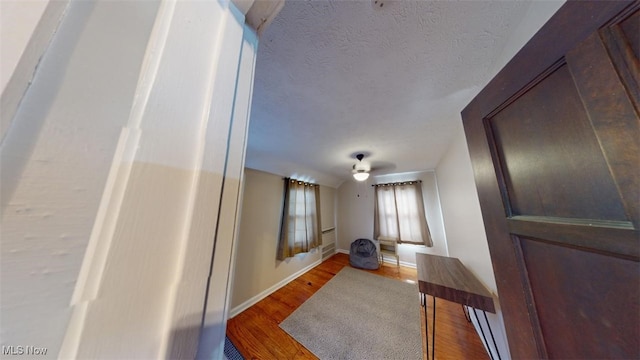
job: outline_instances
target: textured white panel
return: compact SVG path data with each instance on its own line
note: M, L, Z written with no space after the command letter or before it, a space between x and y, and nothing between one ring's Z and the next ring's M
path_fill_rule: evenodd
M45 0L25 1L5 0L0 3L0 32L2 35L2 40L0 43L0 62L3 66L0 70L0 92L4 90L23 53L24 52L49 1Z
M59 0L55 1L43 0L20 1L16 0L2 0L0 4L0 62L1 66L0 73L0 142L4 138L17 110L19 103L34 77L35 72L44 53L49 45L54 34L67 7L69 0Z
M91 232L121 128L126 123L145 47L157 8L154 2L72 2L48 50L40 61L37 71L0 148L2 212L0 273L2 284L0 305L2 345L28 345L48 348L47 357L57 357L69 321L71 299Z
M201 151L203 139L208 120L214 122L219 120L212 111L224 111L231 106L232 96L228 96L231 100L221 103L220 107L210 108L211 98L219 77L236 77L237 57L226 58L221 47L226 34L220 31L223 7L212 1L191 1L186 4L178 1L173 16L171 28L166 41L164 53L158 67L158 74L154 82L140 126L143 133L136 160L143 162L156 163L173 167L192 169L203 165L208 169L220 169L220 162L209 165L199 163L200 157L194 155ZM225 145L229 130L217 132L218 139L224 139ZM226 71L217 71L220 60L226 63L220 66ZM195 43L200 39L209 39L195 47ZM219 159L216 154L210 158ZM194 41L184 41L190 38Z

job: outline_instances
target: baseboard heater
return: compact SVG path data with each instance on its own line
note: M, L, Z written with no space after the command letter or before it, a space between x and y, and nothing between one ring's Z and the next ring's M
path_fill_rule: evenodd
M335 243L330 243L332 244L324 245L322 248L322 260L324 260L332 256L335 252Z

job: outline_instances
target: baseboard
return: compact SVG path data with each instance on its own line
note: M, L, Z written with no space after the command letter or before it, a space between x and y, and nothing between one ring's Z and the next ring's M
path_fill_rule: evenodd
M306 267L296 272L272 286L263 291L251 298L237 306L233 308L229 311L229 319L234 317L243 311L247 309L271 294L287 284L293 280L321 263L323 259L319 259Z
M415 268L417 267L415 263L411 263L400 260L400 265L411 268ZM383 260L384 262L390 264L395 265L397 264L395 260L387 259L388 258L383 258ZM342 249L338 249L337 248L336 253L341 253L349 255L349 251L347 250Z

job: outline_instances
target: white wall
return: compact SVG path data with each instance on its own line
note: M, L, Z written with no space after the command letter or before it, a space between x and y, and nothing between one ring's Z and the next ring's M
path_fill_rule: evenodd
M323 248L336 243L336 188L321 185L320 189L321 207L321 227L323 231L322 236L322 244ZM333 250L330 248L326 250L327 252L323 256L325 259L331 256L335 249L334 245Z
M442 210L447 237L449 256L457 257L478 276L483 283L495 292L496 286L481 212L473 174L465 137L461 123L447 151L441 159L436 169L439 180L438 186L442 202Z
M559 8L564 4L566 0L544 0L542 1L530 1L530 2L525 14L517 26L512 32L493 66L491 71L494 77L507 63L526 43Z
M321 259L321 252L317 248L308 253L302 253L282 261L276 259L283 202L283 176L245 168L243 201L241 213L239 235L236 246L235 273L234 271L231 317L245 309L310 268L320 263ZM333 201L329 200L334 196L335 190L321 185L321 211L323 228L329 227L333 222L334 215L333 208Z
M336 189L332 187L321 185L320 189L321 207L321 229L328 229L336 226L336 213L335 209L336 205Z
M336 246L337 250L345 251L349 251L351 242L359 238L373 239L373 214L374 204L373 191L370 185L372 182L357 182L350 179L343 182L337 189L337 234Z
M447 248L445 230L443 224L436 175L433 171L416 172L372 177L363 183L350 179L346 181L338 188L337 203L338 226L337 241L337 249L349 252L351 242L359 238L373 239L374 199L374 190L371 184L415 180L422 180L423 197L427 219L434 245L430 247L406 244L400 244L398 252L402 263L409 266L415 266L415 252L447 256Z

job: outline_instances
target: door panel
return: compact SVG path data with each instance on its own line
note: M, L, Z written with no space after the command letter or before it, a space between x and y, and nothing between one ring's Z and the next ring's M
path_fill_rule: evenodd
M640 178L638 174L640 162L638 154L640 154L640 124L637 110L633 105L630 95L623 83L600 37L600 33L594 33L567 54L567 61L581 98L610 169L612 175L625 202L626 212L636 228L640 227L640 208L638 204L640 197ZM635 57L632 62L638 63L639 59ZM640 30L640 21L635 26ZM633 17L638 20L637 16Z
M636 58L640 58L640 30L637 25L640 24L640 13L636 12L636 13L624 20L620 22L618 26L614 26L614 28L620 27L620 29L622 41L626 42L634 54Z
M640 64L637 60L640 56L640 30L638 25L640 22L640 13L636 13L607 28L601 29L600 34L605 44L613 62L621 78L633 100L637 111L640 107Z
M511 215L522 215L581 219L628 220L623 205L593 129L567 66L562 65L495 115L486 120L492 132L497 152L496 156L501 162L503 180L506 185L508 197L505 201ZM572 177L579 181L568 182Z
M511 352L514 358L640 358L640 184L640 145L638 36L633 31L640 28L640 2L577 2L569 1L463 111L463 118Z
M635 284L637 279L637 262L567 247L561 247L533 239L520 238L526 268L548 356L552 358L569 358L580 359L597 358L601 359L620 358L630 358L630 354L636 354L640 335L637 317L630 322L628 318L638 314L632 311L638 306L638 292L622 290L616 283ZM610 341L605 342L596 340L604 333ZM580 277L572 276L577 272L582 273Z

